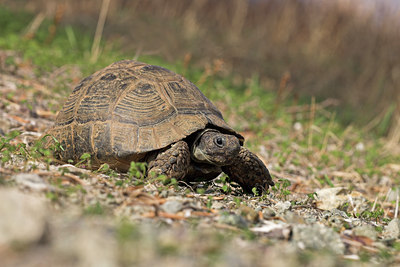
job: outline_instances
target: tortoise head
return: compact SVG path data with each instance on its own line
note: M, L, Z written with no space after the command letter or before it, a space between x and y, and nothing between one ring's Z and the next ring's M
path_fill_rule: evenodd
M206 129L198 134L195 140L192 145L191 152L191 156L194 161L198 162L211 164L219 166L223 166L230 165L232 161L238 154L240 150L240 144L239 140L236 136L228 134L223 134L217 130L211 129Z

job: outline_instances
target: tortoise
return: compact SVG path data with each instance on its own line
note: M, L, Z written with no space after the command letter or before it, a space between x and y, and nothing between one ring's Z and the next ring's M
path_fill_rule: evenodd
M148 173L153 172L189 182L212 180L222 172L226 173L231 181L237 182L246 192L251 192L254 187L263 191L274 184L267 168L259 158L243 146L244 138L225 122L221 113L202 93L195 85L183 77L165 68L130 60L123 60L114 63L82 80L78 86L74 89L56 118L55 125L46 133L57 139L64 149L55 156L60 160L66 162L71 159L77 163L83 153L91 153L92 168L97 168L105 163L115 170L123 172L128 170L132 161L148 163Z

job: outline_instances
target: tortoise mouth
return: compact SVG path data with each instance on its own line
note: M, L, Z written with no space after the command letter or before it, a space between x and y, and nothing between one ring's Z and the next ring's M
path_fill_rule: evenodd
M191 149L191 157L195 162L202 163L206 163L215 165L219 165L214 162L215 161L212 161L210 156L205 153L204 152L201 148L200 150L199 144L201 137L207 132L212 132L219 133L219 131L214 129L206 129L202 131L201 131L197 134L195 139L192 144Z
M191 157L194 162L201 163L205 163L214 165L219 166L223 166L230 165L233 159L238 155L240 148L240 141L236 136L222 133L217 130L213 129L206 129L198 133L191 147Z

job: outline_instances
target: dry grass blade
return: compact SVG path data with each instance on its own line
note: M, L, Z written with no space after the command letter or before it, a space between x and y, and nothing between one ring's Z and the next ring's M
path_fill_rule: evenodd
M102 37L104 27L109 7L110 1L111 0L103 0L99 17L97 25L94 39L91 51L91 62L96 62L99 55L101 37Z
M396 202L395 213L394 217L396 220L398 216L399 202L399 191L397 188L396 193Z
M45 12L40 12L40 13L36 15L32 22L30 23L25 32L24 37L28 39L32 39L35 35L38 29L46 17Z
M310 108L310 120L309 125L308 142L308 150L311 151L312 149L313 130L313 128L316 108L315 101L315 97L312 97L312 100Z

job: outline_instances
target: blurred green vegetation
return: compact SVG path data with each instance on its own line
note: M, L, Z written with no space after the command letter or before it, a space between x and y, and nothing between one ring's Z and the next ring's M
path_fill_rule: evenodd
M302 104L294 97L285 97L284 89L276 92L267 88L259 75L255 74L250 79L240 79L232 72L227 72L220 60L214 60L204 67L189 63L183 59L169 62L156 55L139 55L138 59L147 63L161 65L183 75L196 84L221 110L226 120L236 129L245 134L247 146L256 151L260 149L260 143L268 151L268 158L275 160L274 170L296 167L313 166L306 171L311 175L317 175L317 180L325 181L327 178L319 172L326 168L353 170L361 174L371 176L382 171L385 164L400 161L399 157L386 152L383 148L384 143L372 132L363 131L356 127L344 127L337 119L337 113L327 110L324 103L313 100ZM3 7L0 11L0 49L12 49L20 52L26 61L33 62L39 76L48 70L65 65L78 65L82 71L82 78L96 70L122 58L130 58L129 54L114 43L110 46L107 40L101 44L101 53L97 61L91 61L92 32L88 32L70 25L60 25L55 33L48 31L53 22L49 20L44 20L33 36L26 36L26 31L34 17L31 13L15 12ZM341 177L328 177L336 182L340 181ZM6 64L13 64L12 58L6 58ZM281 87L285 89L288 85L282 82ZM67 91L72 88L60 88ZM71 41L72 32L75 40Z
M181 0L159 1L155 0L139 1L113 0L110 5L104 30L105 47L110 51L117 45L130 57L153 60L155 56L172 65L180 64L210 69L216 59L222 62L223 73L232 75L239 84L257 75L264 90L275 92L282 98L291 98L310 103L310 96L316 96L317 102L329 98L338 99L330 102L337 114L337 119L346 124L354 123L366 126L370 130L393 139L391 143L400 143L400 137L394 133L400 129L400 89L400 58L395 56L400 53L400 33L395 25L399 23L391 8L377 1L369 6L360 1L324 1L277 0L261 1L233 0L211 0L193 1ZM69 39L67 47L77 63L87 60L91 44L91 38L84 36L72 29L71 25L94 32L100 11L99 1L87 1L1 0L12 8L30 10L67 26L64 33ZM27 24L34 19L26 16L9 26L9 30L16 29L18 22ZM99 65L105 64L104 55L99 58ZM48 55L58 59L59 51L55 51L56 55ZM117 60L121 55L114 55ZM86 67L89 73L92 68Z

